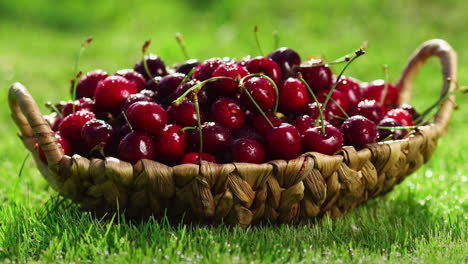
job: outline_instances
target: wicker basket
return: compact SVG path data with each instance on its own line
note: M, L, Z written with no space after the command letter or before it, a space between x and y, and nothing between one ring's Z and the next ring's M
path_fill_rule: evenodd
M49 125L41 114L34 100L24 86L16 82L9 90L9 103L13 118L20 130L19 136L28 150L32 152L37 166L50 185L62 195L81 205L83 209L95 212L99 215L120 211L131 217L161 216L165 213L172 219L184 219L191 222L239 224L244 227L264 221L281 223L297 221L301 219L315 219L327 214L334 218L340 217L367 200L387 192L430 159L439 138L445 134L454 106L454 95L443 102L433 124L420 127L404 139L367 145L364 149L357 151L351 147L345 147L333 156L310 152L292 160L277 160L262 164L233 163L227 164L204 163L200 165L186 164L172 167L150 160L142 160L133 165L111 157L104 159L88 159L77 155L65 156ZM457 56L449 44L442 40L429 40L417 49L411 58L399 81L400 93L399 103L407 103L411 96L412 83L420 68L430 56L438 56L442 65L443 83L442 95L456 89L457 69ZM35 145L39 141L45 153L49 165L44 164L39 158Z

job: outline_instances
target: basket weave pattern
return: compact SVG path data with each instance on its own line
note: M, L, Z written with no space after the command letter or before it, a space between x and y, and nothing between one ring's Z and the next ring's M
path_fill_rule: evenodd
M21 84L16 83L10 88L9 102L13 118L20 130L19 136L26 147L32 152L39 170L51 185L62 195L80 204L83 209L93 211L100 215L117 211L123 212L132 217L160 216L166 211L170 218L181 218L193 222L238 224L244 227L264 221L283 223L295 222L301 219L313 219L327 214L334 218L341 217L357 206L376 196L386 193L430 159L439 138L445 134L454 106L454 95L443 102L433 124L421 127L402 140L371 144L358 151L351 147L345 147L333 156L311 152L289 161L277 160L262 164L233 163L227 164L202 163L201 165L187 164L172 167L150 160L142 160L133 165L111 157L104 159L88 159L78 155L66 156L30 94ZM418 48L412 56L399 81L401 104L410 100L413 81L420 68L430 56L437 56L441 60L443 80L442 96L456 88L457 56L449 44L442 40L429 40ZM34 145L38 142L42 145L49 165L43 164Z

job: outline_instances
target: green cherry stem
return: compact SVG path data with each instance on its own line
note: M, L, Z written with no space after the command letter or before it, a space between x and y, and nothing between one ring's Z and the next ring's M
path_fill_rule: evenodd
M261 56L264 56L264 54L259 41L258 36L258 27L256 24L254 28L254 33L256 44Z
M297 78L304 84L313 98L315 103L316 103L319 110L319 119L321 122L321 131L323 135L325 132L325 127L324 116L322 107L319 106L321 105L319 102L315 94L311 88L308 84L303 78L302 74L299 71L297 74ZM317 125L317 121L316 119L315 125Z
M326 109L327 103L330 101L332 93L333 93L337 86L341 78L345 71L354 60L361 56L365 54L365 51L362 49L356 50L354 55L347 63L343 68L337 77L335 82L332 88L328 94L322 106L323 109Z
M430 106L415 120L414 121L415 124L419 124L419 122L423 121L424 117L425 117L434 109L441 103L447 99L452 95L458 92L464 92L461 90L454 90L454 91L447 93L443 96L438 99L435 103Z
M129 121L126 115L125 111L121 111L122 114L127 124L128 124L131 131L135 131L134 130Z
M74 67L74 73L78 72L78 71L80 60L84 51L89 45L92 42L93 38L91 36L87 38L82 42L81 47L77 55L77 56ZM72 97L71 100L75 100L76 98L76 86L78 82L78 77L75 76L75 78L71 80L72 87L71 94Z
M179 44L179 45L181 48L186 60L188 60L190 57L187 51L184 40L181 34L182 33L176 33L176 39Z
M241 81L240 86L243 91L248 97L249 99L255 106L260 113L271 127L272 128L274 128L274 126L273 124L268 117L267 117L265 113L257 103L245 86L244 87L243 81Z
M161 100L162 102L166 102L169 101L170 98L172 98L176 91L186 83L192 76L196 69L197 68L192 68L190 72L186 75L182 81L176 88L173 92L172 92L166 97Z
M273 86L275 91L276 97L273 112L277 112L278 107L279 103L279 90L275 82L268 76L262 73L255 73L247 75L241 79L240 83L244 83L244 82L247 78L254 77L261 77L267 79Z
M387 130L412 130L417 128L419 126L397 126L393 127L381 126L377 126L378 129Z
M193 130L197 128L198 127L186 126L188 127L184 127L180 130L183 132L184 132L188 130Z
M380 99L379 106L383 106L384 103L388 92L389 74L388 65L384 65L385 80L384 89Z
M231 80L236 81L235 79L228 77L220 76L218 77L213 77L204 81L200 82L199 84L195 85L186 91L180 96L171 103L174 105L179 105L186 100L187 95L193 92L193 93L198 94L199 91L208 83L220 80Z
M151 73L148 66L147 62L145 58L148 48L151 43L151 40L146 40L142 47L142 59L143 65L147 74L148 75L150 79L152 79L154 78Z
M279 34L277 30L276 29L273 33L274 41L274 49L278 49L279 47Z
M333 104L335 104L344 115L346 119L349 119L349 116L343 108L339 105L337 101L330 97L330 101L331 100Z
M200 165L202 160L203 146L203 139L201 122L201 118L199 106L198 96L197 94L193 94L193 100L195 107L197 118L197 125L199 133L199 143L200 141L199 148L199 163Z
M78 81L81 77L82 76L82 72L80 70L76 75L74 79L72 81L72 105L72 112L75 112L76 108L76 104L73 102L76 98L77 88Z

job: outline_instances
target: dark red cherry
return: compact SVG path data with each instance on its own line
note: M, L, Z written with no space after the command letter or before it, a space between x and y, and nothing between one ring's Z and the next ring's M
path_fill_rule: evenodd
M366 85L362 90L362 99L376 100L380 104L384 92L385 86L385 80L376 80ZM399 94L397 87L392 83L388 83L387 93L386 94L384 104L380 107L382 107L384 111L387 111L397 104L398 100Z
M76 111L85 110L90 112L94 112L95 104L94 100L93 100L89 98L85 97L79 99L72 102L68 102L64 107L62 111L62 117L65 117L73 113L73 109L76 113Z
M166 67L164 62L161 58L156 55L152 54L145 56L145 59L149 70L152 76L152 77L159 76L163 76L167 75L167 72ZM136 71L143 75L144 76L145 80L149 80L150 78L147 73L142 60L135 64L134 69Z
M392 109L387 112L385 116L385 117L392 118L398 121L403 125L401 126L412 126L413 124L413 120L411 114L407 111L403 109L399 108L395 108L397 109Z
M166 112L163 107L153 102L147 102L139 101L141 102L136 102L129 106L126 111L126 115L131 126L136 130L140 131L145 132L151 135L160 135L167 122L167 116Z
M325 133L322 133L322 127L318 126L311 128L307 129L302 135L303 150L307 152L313 151L329 155L333 154L343 146L343 135L341 131L337 128L329 124L325 126Z
M308 115L302 115L293 120L292 125L295 126L299 133L302 135L307 129L312 128L316 126L315 123L317 119L315 119Z
M145 89L143 90L142 90L137 94L140 94L152 99L153 100L155 100L157 97L157 92L151 90Z
M374 143L378 141L378 131L375 123L365 117L358 115L349 118L342 124L340 129L343 134L344 140L344 145L352 146L359 150L363 148L367 144Z
M247 90L253 98L253 99L259 106L263 111L267 111L273 109L276 99L276 92L272 83L268 80L264 78L260 77L252 77L247 79L244 83L244 85ZM245 93L246 92L242 91L241 100L247 108L254 111L258 111L256 107Z
M134 131L126 135L120 142L117 153L117 157L122 160L135 164L137 162L142 159L147 159L151 160L154 158L154 154L155 148L152 137L142 132L138 132Z
M188 60L175 66L175 71L178 73L182 73L186 75L189 74L192 69L197 67L200 63L198 60L194 59L190 59Z
M379 122L384 118L384 112L378 103L374 100L366 100L368 99L361 101L355 107L351 107L350 111L349 112L350 115L360 115L365 117L369 119L373 122L377 124Z
M59 128L60 134L64 137L73 141L82 141L81 135L81 131L84 125L90 120L95 119L94 113L85 110L81 110L73 113L63 118L61 124L60 122Z
M199 156L200 154L196 152L191 152L186 154L182 157L181 164L199 164ZM214 163L218 163L218 161L216 157L208 153L201 153L201 159L204 161Z
M283 123L275 128L270 129L266 135L265 140L266 153L273 159L284 159L288 160L293 159L298 157L301 151L302 145L301 141L301 137L299 133L296 128L292 125L287 123Z
M282 74L283 79L285 79L294 75L294 71L295 67L299 66L301 62L301 61L300 57L298 53L292 49L286 47L282 47L275 50L268 55L269 59L270 58L280 67Z
M235 64L221 64L213 71L212 77L228 77L234 79L234 80L224 79L211 83L211 88L214 94L220 96L218 95L225 96L230 96L236 94L238 91L238 83L235 79L244 77L250 73L242 66Z
M225 127L233 131L239 129L244 125L245 119L245 113L235 101L231 99L227 98L220 98L214 102L211 108L211 119L214 121L219 123Z
M171 98L174 100L178 98L184 94L187 90L200 83L201 82L195 79L191 79L185 83L175 91L174 96ZM197 94L200 106L204 106L207 104L208 100L208 96L206 86L203 86Z
M131 104L138 102L151 102L153 101L152 98L145 95L141 93L137 93L129 96L124 103L120 106L121 111L126 111Z
M402 105L397 108L399 108L405 110L411 115L413 121L414 120L415 120L419 118L420 116L418 112L417 114L417 111L413 108L414 107L408 104L402 104Z
M102 120L97 119L93 119L85 123L81 131L81 136L88 150L88 151L92 149L96 146L100 144L105 144L106 146L110 144L112 139L113 133L113 129L109 124Z
M186 76L187 75L185 75L181 73L173 73L162 77L156 89L158 95L158 99L164 99L173 94L182 82Z
M107 73L101 70L94 70L96 71L88 72L78 83L76 89L76 99L83 98L83 97L92 98L94 97L94 93L100 81L104 80L108 77Z
M231 133L228 129L221 125L217 123L213 122L206 122L202 124L203 152L211 153L213 154L218 153L226 147L232 142L232 138ZM199 132L198 128L194 129L191 135L190 140L191 145L194 147L191 148L198 151L200 143L199 138Z
M321 64L325 63L321 60L312 59L302 64L296 71L301 73L304 79L311 88L316 94L321 90L330 90L332 87L333 78L332 73L329 67L325 65L323 66L311 67L307 67L315 65Z
M145 89L146 87L146 81L143 75L136 71L132 69L124 69L116 72L114 75L121 76L125 78L131 82L137 87L139 91Z
M58 131L54 133L58 143L60 144L63 150L64 154L70 156L73 154L71 148L72 150L71 145L67 139L61 136L60 131L59 133ZM37 143L37 147L40 159L43 163L48 164L45 154L41 147L40 143Z
M277 63L275 62L271 59L267 57L263 57L259 56L259 57L252 58L247 64L246 66L247 70L251 73L262 73L266 75L272 79L276 84L277 86L281 86L282 76L281 70Z
M319 119L320 117L320 112L319 107L322 107L322 104L314 102L315 103L311 103L307 104L305 111L305 114L309 116L313 119ZM323 117L326 119L327 119L327 117Z
M212 77L213 73L216 69L218 67L222 64L226 64L225 63L222 58L211 58L198 65L193 75L193 78L198 79L196 80L202 81L206 80Z
M197 123L197 118L196 109L194 103L190 101L185 101L178 106L170 105L167 110L168 119L168 123L171 123L179 125L183 127L192 126L197 126L198 122ZM201 122L205 121L204 120L204 115L202 111L200 112L201 118Z
M187 132L183 131L183 127L174 124L170 124L165 126L160 136L157 137L155 141L155 159L172 163L178 163L182 156L187 152L188 144L188 136Z
M159 84L162 78L162 76L157 76L152 79L146 81L146 88L147 90L156 91L158 90Z
M279 89L279 106L281 111L285 113L290 113L299 112L304 110L311 99L308 91L306 87L302 82L297 79L293 78L288 78Z
M251 126L262 135L266 135L269 130L272 129L270 125L260 113L256 113L253 117ZM270 113L266 113L266 115L271 122L275 127L278 126L283 123L286 123L286 119L278 115L275 115Z
M402 139L408 132L407 130L395 129L390 129L392 130L386 129L380 129L379 127L379 141L381 141L388 138L393 139ZM401 127L402 125L400 122L392 118L384 118L379 122L377 126L380 127Z
M344 97L348 99L349 105L354 105L358 104L361 100L362 96L360 87L358 83L352 79L348 77L342 76L336 87L337 90L343 93ZM336 76L334 76L334 79L336 79Z
M243 162L260 164L264 162L265 154L262 145L253 139L249 138L239 138L234 141L231 145L232 161L237 162Z
M264 141L262 134L253 128L251 127L244 127L240 129L235 131L234 133L234 137L235 139L244 138L249 138L253 139L258 142L262 144Z
M131 82L124 78L120 76L111 76L100 82L96 89L94 97L95 99L95 105L97 110L102 111L111 112L120 110L120 106L124 103L129 96L138 92L138 88Z

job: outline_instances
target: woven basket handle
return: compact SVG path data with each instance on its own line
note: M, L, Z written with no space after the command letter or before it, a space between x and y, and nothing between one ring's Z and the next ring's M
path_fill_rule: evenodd
M21 132L21 136L27 148L31 151L35 148L36 139L40 143L48 162L49 166L58 164L64 155L62 147L58 143L53 131L43 117L36 103L31 95L23 85L19 83L15 83L10 87L8 100L13 119Z
M457 86L457 54L453 49L446 41L439 39L434 39L425 42L412 54L407 65L402 74L398 84L400 91L399 104L408 103L410 99L414 80L421 67L430 57L435 56L439 57L442 68L443 82L443 88L441 93L441 97L445 96L447 93L455 90ZM451 95L448 99L443 101L439 110L435 117L434 123L443 131L446 130L455 106L455 96Z

